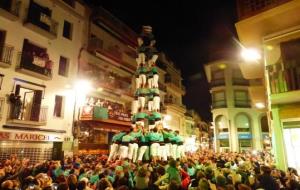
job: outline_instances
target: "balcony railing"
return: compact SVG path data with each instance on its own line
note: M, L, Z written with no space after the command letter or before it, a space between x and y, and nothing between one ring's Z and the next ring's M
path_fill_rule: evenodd
M225 79L214 79L210 82L210 87L213 88L211 87L224 86L225 84Z
M111 46L107 48L104 47L103 40L102 40L98 38L92 38L89 40L88 51L90 52L97 55L98 53L103 55L118 62L123 62L123 54L118 46Z
M53 62L48 58L44 58L36 56L29 55L27 51L27 53L23 52L21 54L21 51L18 55L18 66L16 70L19 72L45 80L51 80L52 78L52 72Z
M284 66L281 62L277 64L267 66L267 70L269 78L269 82L271 93L272 94L284 93L285 92L300 90L300 80L299 76L296 72L300 70L300 66L296 64L292 67L284 69Z
M98 120L96 119L103 120L107 120L107 119L120 121L123 122L130 122L131 120L131 115L129 111L127 111L120 109L112 108L110 111L108 108L99 106L83 106L81 110L81 115L80 119L83 120Z
M13 21L17 20L19 17L19 12L21 4L21 1L15 0L0 0L0 15L1 15Z
M249 86L249 80L248 80L241 78L233 78L232 81L233 86L234 85L245 86Z
M39 113L38 121L32 119L31 114L36 111L34 110L27 109L23 107L19 110L16 109L19 109L15 107L11 107L12 111L11 109L12 112L8 120L9 123L21 124L32 125L38 125L36 126L46 125L47 121L47 119L48 107L44 106L43 106L39 109L41 110L37 110Z
M212 107L213 109L220 108L226 108L227 107L227 103L226 100L220 100L216 101L213 101L212 103Z
M10 67L12 60L14 47L7 45L3 45L1 46L0 44L0 66L5 67Z
M290 0L237 0L238 14L240 20L243 19L247 18L268 10L278 6L287 2L292 1Z
M235 107L240 108L250 108L251 106L251 101L249 100L236 100L234 101Z
M30 7L28 10L28 13L26 21L24 22L24 26L48 38L49 39L54 39L57 37L58 23L58 22L51 18L52 17L42 12L38 12L38 10L36 10L36 7L42 7L36 3L32 1L31 0ZM49 9L45 7L44 7L42 8Z

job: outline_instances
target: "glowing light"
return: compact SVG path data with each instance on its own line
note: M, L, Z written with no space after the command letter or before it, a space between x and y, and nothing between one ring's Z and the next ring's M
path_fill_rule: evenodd
M90 92L92 89L91 83L89 81L85 80L80 80L76 82L74 86L74 88L77 94L78 93L85 93L85 94Z
M173 118L169 115L165 115L164 119L165 121L169 121Z
M220 64L217 66L221 69L225 69L226 68L226 64Z
M257 150L253 150L252 153L253 155L257 155L258 151L257 153Z
M261 56L258 50L250 48L248 49L244 48L241 53L242 58L247 62L255 62L261 59Z
M102 92L103 90L103 88L99 87L99 89L98 87L96 91L98 92Z
M261 109L265 108L265 104L263 103L259 102L255 104L255 107L259 109Z

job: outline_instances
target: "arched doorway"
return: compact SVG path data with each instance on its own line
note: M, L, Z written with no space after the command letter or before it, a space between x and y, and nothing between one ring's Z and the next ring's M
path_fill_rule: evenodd
M218 115L215 120L216 133L217 142L220 148L221 153L222 152L226 152L230 150L229 135L229 129L228 122L225 116L223 115Z
M238 138L238 142L239 150L240 152L245 151L252 149L252 137L251 124L250 119L248 115L244 113L240 113L236 115L235 120L235 126L237 130Z

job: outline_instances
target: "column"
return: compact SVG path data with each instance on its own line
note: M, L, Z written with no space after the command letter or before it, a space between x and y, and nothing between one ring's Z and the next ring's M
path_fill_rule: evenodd
M283 131L280 118L279 111L279 107L277 106L272 107L272 114L273 120L271 124L272 130L272 150L275 157L276 165L278 168L283 170L284 171L285 171L287 167L285 155L284 140L283 135Z

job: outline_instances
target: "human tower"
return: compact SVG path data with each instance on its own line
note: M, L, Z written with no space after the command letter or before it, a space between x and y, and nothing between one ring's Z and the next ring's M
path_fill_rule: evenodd
M120 132L113 136L108 162L109 161L117 159L127 159L130 161L134 162L146 160L151 160L155 162L158 160L166 160L170 158L176 159L184 155L183 146L183 139L179 134L179 132L170 130L163 127L162 116L160 110L159 72L156 63L158 56L158 52L155 46L156 42L152 30L152 26L143 26L142 31L137 40L138 44L136 61L137 63L137 69L135 75L135 90L134 99L132 103L132 128L130 132Z

